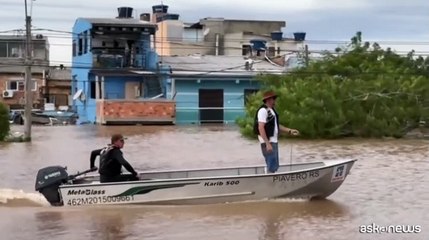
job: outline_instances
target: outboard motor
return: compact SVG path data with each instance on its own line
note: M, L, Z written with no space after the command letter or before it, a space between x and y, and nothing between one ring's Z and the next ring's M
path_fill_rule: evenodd
M51 166L39 170L36 179L35 190L41 192L47 200L52 206L59 206L63 205L63 203L59 191L59 186L67 182L69 179L68 173L66 172L66 168L59 166Z

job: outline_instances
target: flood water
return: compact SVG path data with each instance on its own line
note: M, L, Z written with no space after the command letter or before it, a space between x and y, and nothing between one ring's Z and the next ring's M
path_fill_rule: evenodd
M270 239L307 240L340 239L429 239L429 185L428 140L371 140L355 139L328 141L318 141L287 140L279 144L281 163L317 161L321 159L352 158L358 159L343 185L326 200L316 201L292 200L276 200L227 204L189 206L111 206L105 207L57 208L48 206L43 197L34 191L35 177L38 169L51 165L65 165L71 173L89 168L89 155L91 150L106 145L112 133L120 132L127 136L123 155L138 170L151 170L234 166L262 164L263 160L257 140L249 140L241 137L238 130L233 127L188 127L166 126L157 127L139 126L132 127L78 126L33 126L33 142L0 144L0 239L149 239L153 240L180 239L204 239L208 240L229 239L235 240ZM370 225L378 227L393 225L420 227L419 233L360 233L361 225ZM13 131L23 131L20 127L14 126Z

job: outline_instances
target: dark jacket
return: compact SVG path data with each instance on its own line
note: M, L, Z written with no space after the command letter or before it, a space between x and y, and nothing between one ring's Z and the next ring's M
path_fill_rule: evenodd
M137 172L133 168L123 157L123 152L118 148L113 146L109 146L104 148L91 151L90 164L91 168L95 167L94 166L96 157L100 155L99 174L105 176L112 177L120 175L122 166L124 166L126 170L133 174L133 175L137 175Z
M279 116L275 110L276 109L272 108L275 114L275 119L272 115L271 111L268 111L268 107L264 104L257 110L254 120L254 123L253 130L255 134L260 135L259 130L258 113L261 108L263 108L267 109L268 113L267 121L265 124L264 128L268 138L274 136L274 131L276 123L279 130ZM277 124L276 122L277 119Z

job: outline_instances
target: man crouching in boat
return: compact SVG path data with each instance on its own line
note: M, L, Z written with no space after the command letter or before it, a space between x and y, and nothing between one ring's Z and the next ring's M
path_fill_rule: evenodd
M120 134L114 134L111 138L111 144L104 148L93 150L90 157L90 166L94 171L98 169L95 166L95 160L97 156L100 156L100 169L99 167L100 181L101 183L108 182L112 182L131 181L138 180L137 173L129 163L124 159L122 151L120 150L124 145L124 137ZM121 175L121 169L123 165L132 175Z

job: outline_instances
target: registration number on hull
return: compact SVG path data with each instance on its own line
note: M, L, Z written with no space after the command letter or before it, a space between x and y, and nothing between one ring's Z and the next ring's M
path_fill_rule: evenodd
M124 202L129 202L134 200L134 196L120 196L116 197L108 196L97 196L93 197L81 197L77 198L69 199L66 204L70 206L90 205L97 204L115 203Z

